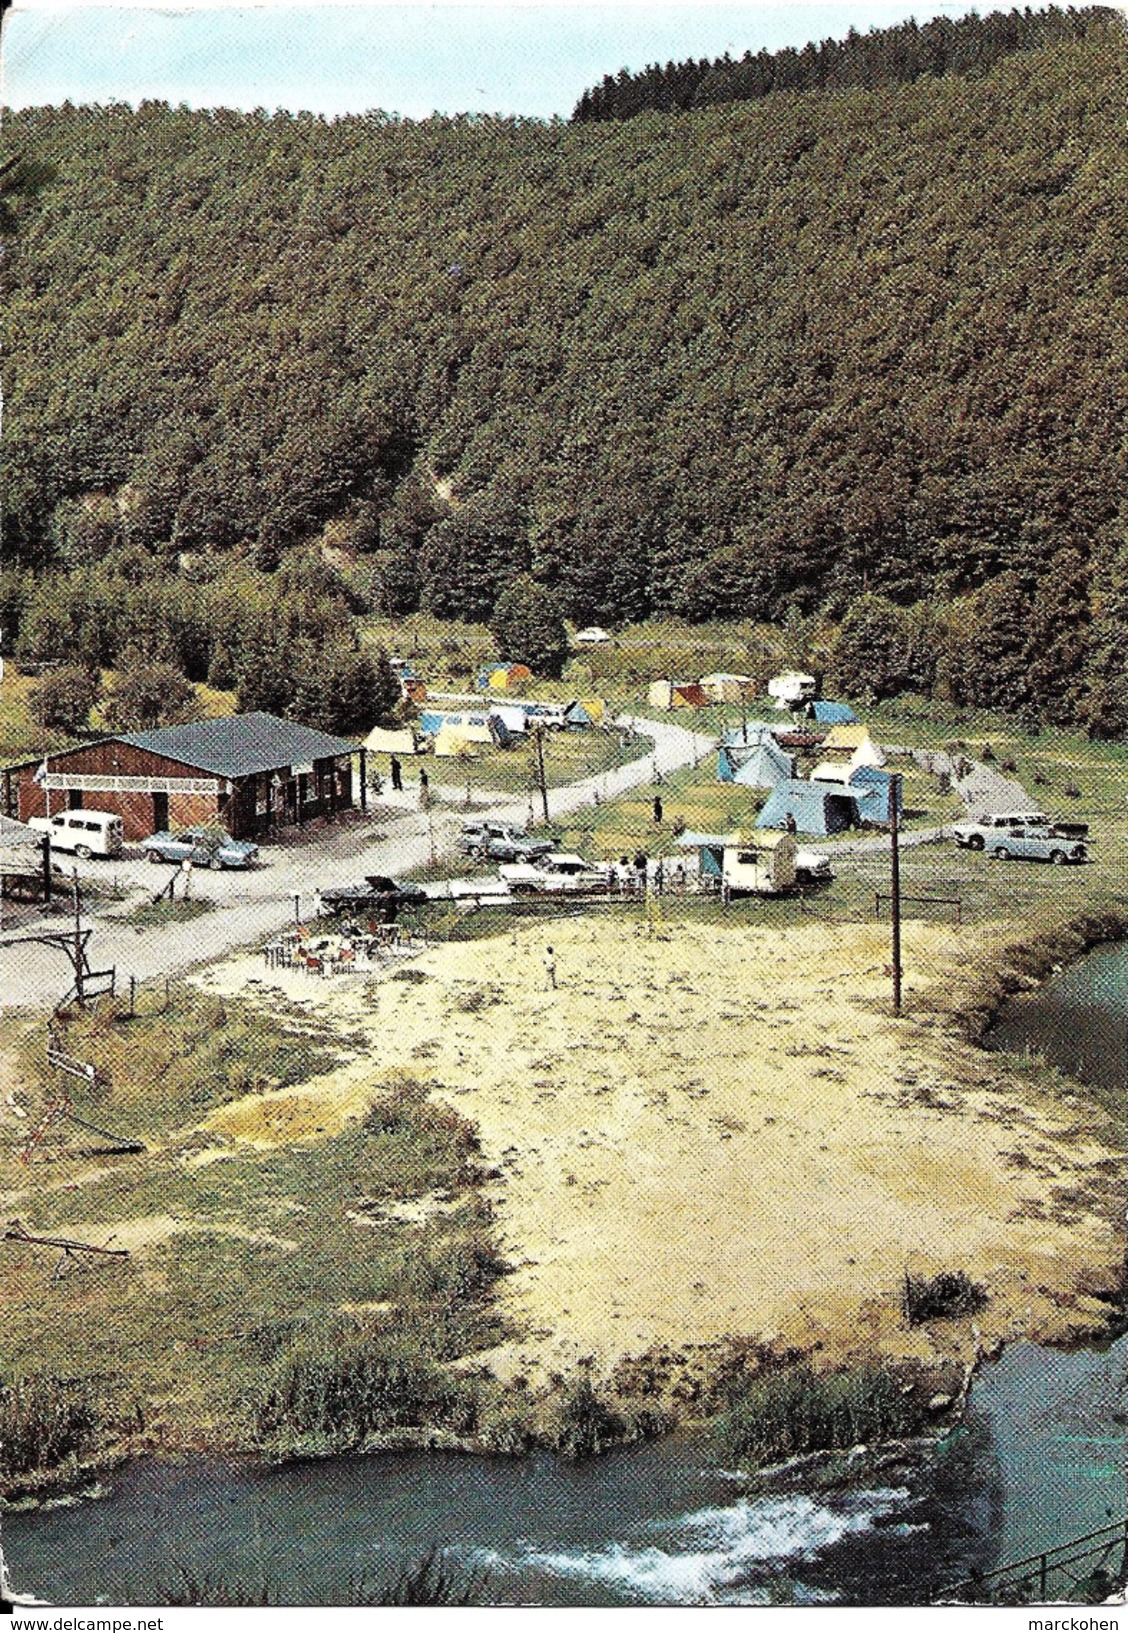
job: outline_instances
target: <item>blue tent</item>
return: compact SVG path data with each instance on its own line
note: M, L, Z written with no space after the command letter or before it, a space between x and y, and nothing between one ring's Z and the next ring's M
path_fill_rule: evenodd
M810 706L817 724L829 726L841 724L858 724L858 717L849 705L831 701L816 701Z
M889 823L890 791L894 781L890 774L876 767L861 766L852 770L849 781L849 790L855 800L859 819L880 824ZM897 809L899 814L903 811L903 784L898 783Z
M771 787L792 777L794 761L769 736L749 746L731 745L721 748L718 757L718 780L750 787Z
M750 720L745 724L725 729L722 739L723 746L728 747L752 746L767 738L773 738L776 731L782 729L778 722L773 723L757 720Z
M756 820L756 828L785 828L788 815L792 815L798 833L823 837L848 829L855 820L855 797L848 788L799 779L789 779L780 782L772 789Z

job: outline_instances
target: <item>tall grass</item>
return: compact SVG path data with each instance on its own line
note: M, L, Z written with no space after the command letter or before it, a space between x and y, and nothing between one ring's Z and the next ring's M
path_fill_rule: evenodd
M260 1435L290 1446L308 1441L336 1450L358 1449L375 1436L392 1429L434 1427L466 1435L476 1427L478 1404L474 1386L440 1368L419 1346L400 1336L331 1327L300 1341L282 1357L257 1417Z
M69 1458L80 1456L91 1444L99 1426L99 1413L88 1379L63 1379L47 1373L31 1374L0 1385L0 1478L54 1468Z
M747 1385L718 1423L716 1431L727 1455L759 1463L819 1450L847 1448L862 1443L878 1442L918 1431L924 1419L923 1404L904 1392L895 1377L878 1367L864 1367L820 1375L804 1364L771 1375Z

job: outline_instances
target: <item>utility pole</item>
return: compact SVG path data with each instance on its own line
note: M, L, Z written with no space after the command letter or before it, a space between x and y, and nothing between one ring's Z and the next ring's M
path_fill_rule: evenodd
M899 864L899 812L902 778L899 773L890 776L889 797L889 812L891 847L891 917L893 1012L900 1016L902 1006L901 919L900 875Z
M80 1008L84 1007L84 976L85 956L81 934L81 899L77 866L73 869L72 882L74 918L74 952L75 996Z
M538 782L540 790L544 821L549 823L549 810L544 751L544 726L538 725L534 731L536 752Z

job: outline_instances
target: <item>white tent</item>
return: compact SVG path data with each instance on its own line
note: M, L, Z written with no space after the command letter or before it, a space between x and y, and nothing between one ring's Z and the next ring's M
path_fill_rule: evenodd
M850 760L850 767L855 768L864 766L880 768L886 764L886 757L880 746L867 734L854 751Z
M364 740L364 747L368 752L411 756L418 752L413 732L409 729L389 730L375 727Z

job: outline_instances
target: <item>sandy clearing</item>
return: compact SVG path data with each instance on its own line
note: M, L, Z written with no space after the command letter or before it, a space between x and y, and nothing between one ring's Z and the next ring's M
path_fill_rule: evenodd
M530 1337L491 1358L498 1372L559 1365L588 1354L603 1364L658 1344L708 1343L733 1333L822 1345L831 1353L931 1354L933 1338L901 1328L897 1298L904 1273L963 1268L991 1291L978 1325L983 1337L1061 1336L1101 1307L1077 1291L1082 1278L1107 1285L1119 1258L1106 1179L1096 1166L1109 1153L1078 1124L1078 1109L1022 1098L1002 1082L1005 1066L915 1020L895 1022L886 1014L886 932L879 926L808 926L785 931L678 926L667 939L648 937L642 926L580 918L464 946L434 948L416 963L431 979L416 985L383 981L374 1000L358 985L283 975L310 1002L368 1033L364 1055L311 1084L221 1108L207 1126L261 1145L331 1133L362 1111L382 1078L403 1071L429 1081L480 1128L486 1156L505 1176L494 1192L500 1228L516 1271L504 1284L507 1309ZM906 933L909 996L944 976L981 932L911 924ZM242 959L208 978L228 991L262 975L261 964ZM947 1354L976 1342L969 1328L946 1322L937 1339ZM556 947L561 989L547 992L541 953L549 938Z

